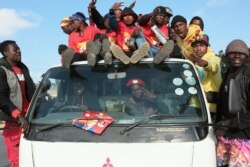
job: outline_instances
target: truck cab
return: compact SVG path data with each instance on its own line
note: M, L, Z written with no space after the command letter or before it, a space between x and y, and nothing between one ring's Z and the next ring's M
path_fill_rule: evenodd
M205 96L194 65L189 60L175 59L168 59L159 64L153 64L153 58L144 58L139 63L126 65L116 60L110 65L106 65L103 60L93 67L88 65L87 62L77 62L71 65L69 69L59 66L50 68L44 75L33 98L27 114L27 118L30 123L30 128L29 133L21 137L20 152L20 167L34 167L55 166L66 167L71 166L80 167L84 166L103 167L117 167L140 166L149 167L154 166L161 167L165 166L184 167L211 167L216 166L216 141L212 127L207 125L212 123ZM128 81L133 78L138 78L144 81L145 84L144 89L156 96L158 101L162 103L161 111L156 108L151 114L131 114L127 109L132 106L126 106L126 102L131 96L131 91L127 85ZM106 115L111 121L104 129L101 124L94 124L97 126L102 127L103 131L99 133L95 133L93 129L86 128L86 123L82 126L75 126L74 122L76 119L85 122L94 121L109 121L104 118L95 117L89 119L82 116L87 113L89 114L93 113ZM88 92L87 97L89 102L93 104L91 107L82 103L79 105L72 102L72 94L76 93L74 92L74 84L80 80L84 87L84 91Z

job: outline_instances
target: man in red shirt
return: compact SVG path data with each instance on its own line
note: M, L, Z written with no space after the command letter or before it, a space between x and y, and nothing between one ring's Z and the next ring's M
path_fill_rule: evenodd
M86 17L81 12L77 12L71 16L70 19L72 20L75 31L74 31L70 34L68 44L68 48L63 55L63 57L65 64L64 66L69 67L72 62L84 60L88 60L88 64L94 65L96 61L96 57L90 57L87 53L87 43L90 41L94 41L99 39L102 33L97 27L93 26L89 26L86 22ZM96 54L100 52L101 46L96 43L96 45L91 46L89 52L92 53L96 53Z
M6 146L7 156L11 167L19 167L19 147L20 137L23 129L24 134L29 130L29 124L25 118L26 113L31 99L35 91L35 85L29 73L28 69L21 61L21 52L19 47L15 41L7 40L0 43L0 51L3 56L0 60L0 109L6 114L11 117L17 121L5 121L5 128L3 131L4 141Z
M151 56L155 57L154 62L158 64L159 63L168 56L169 56L172 51L174 46L174 42L171 40L169 40L169 28L167 24L166 23L168 17L168 19L172 16L166 10L166 8L162 6L159 6L154 9L152 13L146 14L141 17L138 21L139 24L142 30L143 34L150 45L150 52ZM137 39L137 40L141 39L143 42L143 38L142 38Z
M149 48L149 44L146 42L144 43L140 46L136 45L135 41L135 37L137 33L141 31L140 30L135 24L138 18L137 14L130 8L126 7L123 9L121 17L121 21L118 22L116 21L114 11L121 6L118 5L120 5L119 3L115 3L110 10L110 14L109 21L110 27L115 31L117 35L117 39L116 44L112 44L110 48L114 56L115 57L119 59L125 64L131 63L129 62L135 63L141 58L148 55Z

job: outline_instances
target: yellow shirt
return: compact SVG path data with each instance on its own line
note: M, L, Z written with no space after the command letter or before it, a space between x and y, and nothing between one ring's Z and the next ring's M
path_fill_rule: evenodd
M176 41L177 39L177 44L180 48L182 53L185 58L186 59L187 59L193 62L193 47L192 49L191 43L195 40L196 36L200 34L204 34L205 33L201 30L199 26L192 24L188 26L188 32L187 36L183 39L182 39L177 35ZM213 50L209 47L208 46L208 51L212 51Z
M217 56L216 56L214 52L208 51L202 58L202 59L207 61L208 62L208 66L206 67L201 67L197 65L196 66L197 68L202 69L203 69L204 75L203 73L204 78L201 82L204 90L206 92L212 91L214 92L218 92L222 81L220 64L221 58ZM208 103L209 108L211 112L215 112L216 110L216 104L214 103Z

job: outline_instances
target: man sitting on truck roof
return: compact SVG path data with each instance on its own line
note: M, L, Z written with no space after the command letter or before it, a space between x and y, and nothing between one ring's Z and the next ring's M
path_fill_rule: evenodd
M141 32L139 28L135 24L138 18L137 14L130 8L129 7L125 7L122 12L121 19L121 21L117 22L115 18L114 10L116 10L121 5L119 3L115 3L110 10L109 15L109 23L111 28L115 31L117 35L117 39L116 44L112 44L110 48L114 56L115 57L120 60L125 64L129 64L130 62L135 63L141 58L148 55L149 47L149 43L145 42L139 46L135 43L135 39L137 35L137 34Z
M140 40L143 42L147 40L147 41L150 45L150 56L155 57L154 61L157 65L158 64L164 59L170 55L170 54L173 50L174 46L174 42L171 40L169 40L169 28L166 22L172 15L166 11L166 8L162 6L156 6L158 7L154 8L153 12L143 15L138 21L139 26L142 30L144 37Z

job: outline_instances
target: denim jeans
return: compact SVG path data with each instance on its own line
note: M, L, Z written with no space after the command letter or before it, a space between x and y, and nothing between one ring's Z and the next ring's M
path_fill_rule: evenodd
M147 41L144 35L142 34L144 33L140 33L135 39L135 42L138 47L139 48L144 42L148 42ZM155 57L157 53L158 53L160 49L158 47L154 46L150 46L150 51L149 49L150 55L150 57Z

